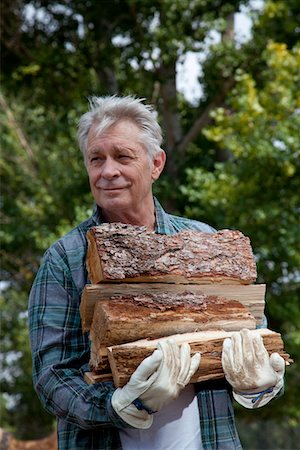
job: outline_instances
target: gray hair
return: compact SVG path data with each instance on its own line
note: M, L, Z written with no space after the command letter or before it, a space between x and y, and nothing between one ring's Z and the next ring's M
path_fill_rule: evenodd
M80 149L84 156L85 163L86 162L87 142L88 134L91 126L95 124L97 133L99 135L106 131L108 128L122 120L131 120L140 130L140 143L145 149L152 160L161 150L162 136L161 129L156 119L155 112L151 106L142 103L144 99L136 98L132 96L119 97L114 95L102 97L93 96L89 98L89 103L90 109L87 113L83 114L79 122L78 129L78 140Z

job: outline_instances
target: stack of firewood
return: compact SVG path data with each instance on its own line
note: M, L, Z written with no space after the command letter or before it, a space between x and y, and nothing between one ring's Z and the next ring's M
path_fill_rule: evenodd
M254 283L257 277L255 261L249 239L238 231L222 230L214 234L188 230L172 235L163 235L147 232L146 228L122 224L105 224L91 229L87 235L88 241L87 268L91 284L85 285L80 308L83 332L88 330L91 342L90 372L84 378L91 383L112 379L117 387L124 385L140 362L153 352L158 341L172 336L179 344L189 342L192 353L199 351L202 355L201 366L191 381L196 382L223 377L221 358L223 340L233 332L245 328L252 330L263 323L265 300L265 285ZM268 329L260 329L268 353L278 351L289 364L289 355L284 352L281 335Z

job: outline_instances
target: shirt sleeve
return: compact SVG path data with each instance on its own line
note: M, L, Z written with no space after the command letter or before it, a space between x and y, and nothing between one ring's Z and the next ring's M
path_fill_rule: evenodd
M84 429L88 429L103 426L115 426L121 428L129 427L113 410L111 404L111 397L115 389L112 383L108 382L89 385L83 379L84 372L88 370L88 364L90 353L90 348L87 334L82 332L79 309L80 295L76 287L65 259L52 248L45 255L44 261L35 279L29 298L29 325L33 364L33 378L35 389L45 409L52 414L59 417Z

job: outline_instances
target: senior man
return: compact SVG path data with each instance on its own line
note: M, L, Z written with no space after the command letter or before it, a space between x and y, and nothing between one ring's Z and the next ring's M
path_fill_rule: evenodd
M33 359L33 376L35 388L45 409L57 417L58 443L59 449L81 449L166 450L237 449L241 448L234 422L232 394L238 402L249 408L261 406L278 394L283 385L284 362L278 354L269 357L259 336L251 338L247 331L234 334L233 338L224 342L223 365L227 381L189 384L190 379L201 364L201 357L198 353L191 358L189 345L179 346L171 340L159 343L157 350L140 364L126 386L116 389L111 381L88 385L82 376L89 370L90 345L88 335L82 333L79 308L81 294L88 281L85 263L87 246L86 233L90 227L106 222L117 222L146 226L148 230L163 234L173 234L185 229L215 232L208 224L167 214L152 193L152 185L159 177L164 167L166 156L161 147L161 131L151 108L135 97L91 97L89 111L81 117L78 132L79 145L83 155L95 204L93 215L51 246L46 253L30 293L29 306L30 335Z

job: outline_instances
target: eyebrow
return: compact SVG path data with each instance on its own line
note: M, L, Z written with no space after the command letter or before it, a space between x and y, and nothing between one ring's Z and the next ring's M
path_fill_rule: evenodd
M132 147L115 144L112 148L115 151L120 151L127 150L133 152L134 152L137 150L133 148ZM89 154L94 154L99 153L104 150L102 148L100 145L95 145L97 146L93 147L89 150Z

